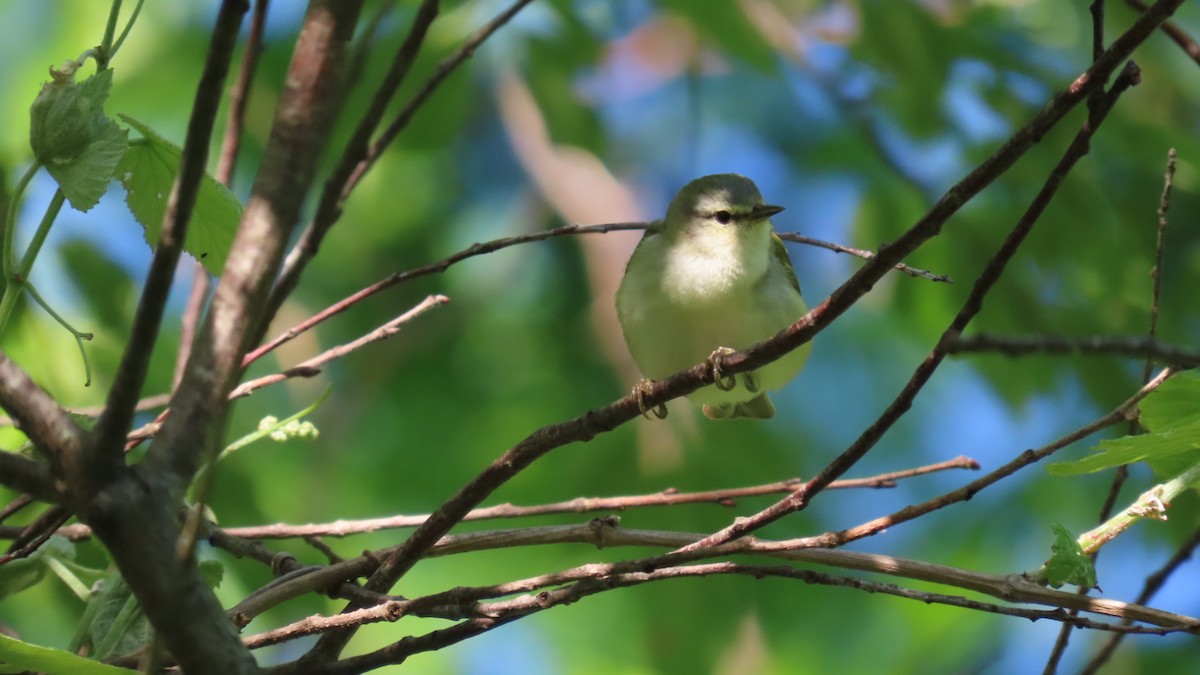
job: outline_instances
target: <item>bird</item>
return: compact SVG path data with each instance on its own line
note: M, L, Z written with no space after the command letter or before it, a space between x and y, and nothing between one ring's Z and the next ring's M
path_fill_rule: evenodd
M768 419L776 414L767 392L782 387L802 370L810 352L809 343L758 369L728 377L721 375L721 358L775 335L808 312L797 277L783 241L775 234L770 218L785 209L765 203L756 183L741 175L728 173L704 176L688 183L673 197L664 219L650 223L626 266L615 298L618 318L631 355L645 378L660 379L705 360L713 371L715 383L694 391L689 398L702 405L703 414L710 419ZM641 394L649 380L643 380L633 389L641 406ZM667 414L663 406L653 410L660 419Z

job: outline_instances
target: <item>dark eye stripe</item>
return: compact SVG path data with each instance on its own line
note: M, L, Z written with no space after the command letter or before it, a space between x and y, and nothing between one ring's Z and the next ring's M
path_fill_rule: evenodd
M730 223L734 219L731 213L725 210L721 210L713 214L713 216L718 222L722 224L726 224Z

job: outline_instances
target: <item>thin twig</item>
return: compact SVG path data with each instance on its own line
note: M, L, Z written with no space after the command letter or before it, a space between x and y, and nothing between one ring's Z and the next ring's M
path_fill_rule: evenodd
M781 239L827 249L832 251L850 254L869 261L875 256L873 252L832 243L793 233L777 233ZM897 270L914 277L921 278L936 282L953 283L953 279L947 275L937 274L901 263L898 263L893 267Z
M179 172L169 194L156 246L124 352L106 400L106 409L97 422L94 433L96 437L86 476L71 476L82 485L90 482L101 483L124 465L124 436L128 432L137 402L148 371L151 354L160 331L166 304L206 167L210 142L237 39L237 29L245 9L243 2L228 3L219 16L235 28L231 31L216 27L196 92L181 155Z
M700 503L710 503L728 507L734 505L734 499L791 491L804 479L796 479L754 486L697 492L680 492L673 488L650 494L614 497L578 498L560 502L530 506L519 506L507 503L472 510L463 521L478 521L569 513L584 513ZM295 525L280 523L266 525L222 528L220 533L239 540L273 539L322 536L343 537L389 529L417 527L428 518L426 514L368 519L341 520L330 523ZM954 469L979 470L978 462L969 458L960 457L947 461L869 477L835 481L829 489L873 488L878 489L894 487L899 480ZM74 524L60 529L57 533L75 542L91 538L91 530L84 524ZM0 526L0 539L13 538L22 528Z
M1172 40L1193 60L1200 66L1200 44L1174 23L1167 21L1162 24L1161 29ZM1125 0L1128 4L1139 11L1144 13L1147 9L1147 5L1140 0Z
M353 352L369 344L389 338L400 332L403 326L427 311L450 301L448 297L441 295L430 296L408 311L367 334L351 342L331 348L320 354L282 372L261 377L241 384L228 395L231 400L247 396L260 388L295 377L312 377L320 373L326 364Z
M1168 223L1167 216L1177 157L1176 150L1172 147L1168 152L1168 158L1164 178L1164 184L1157 213L1155 261L1150 273L1152 281L1152 292L1149 316L1148 337L1151 341L1156 337L1161 295L1161 274L1164 256L1166 227ZM1116 468L1108 493L1100 511L1099 521L1103 523L1109 518L1114 508L1120 492L1128 476L1128 466L1124 464ZM1092 661L1103 663L1117 646L1118 641L1109 640ZM1148 381L1152 365L1152 359L1147 355L1143 369L1143 381ZM1137 420L1130 419L1128 425L1130 435L1137 433L1139 428Z
M981 491L1021 469L1045 458L1066 447L1103 429L1127 419L1137 404L1169 378L1175 371L1168 367L1110 413L1038 449L1027 450L1006 464L960 488L920 504L906 507L894 513L845 530L796 540L794 543L812 547L835 547L888 530L898 524L909 521L952 504L968 500Z
M1194 551L1200 544L1200 528L1192 532L1192 536L1178 548L1176 552L1163 566L1147 577L1142 590L1135 601L1139 604L1145 604L1157 593L1168 578L1186 562L1190 559ZM1094 675L1104 664L1108 662L1124 638L1120 633L1110 637L1093 656L1080 672L1080 675Z
M1198 619L1104 598L1082 598L1070 593L1051 589L1014 574L989 574L900 557L852 551L793 548L795 542L746 539L683 554L665 554L611 563L591 563L539 576L480 587L457 587L392 606L399 612L392 620L404 615L457 619L477 616L476 602L582 581L607 579L620 574L649 571L735 555L765 556L793 563L815 564L839 569L881 574L912 581L927 582L989 595L1013 603L1033 603L1059 608L1071 608L1121 618L1129 618L1173 629L1200 630ZM583 524L518 528L446 536L429 552L433 556L458 555L475 552L553 544L578 543L604 548L623 547L673 549L700 538L702 534L619 528L615 516ZM269 593L257 592L229 611L244 621L288 600L316 591L322 591L370 572L386 550L325 566L300 567L288 554L259 553L254 556L281 576ZM371 604L378 607L390 599L381 597Z
M601 234L617 231L631 231L644 230L648 223L632 222L590 225L569 225L538 232L501 238L487 242L475 244L439 261L409 270L395 273L339 301L310 317L254 350L246 356L244 366L248 365L326 320L349 309L358 303L390 287L424 276L443 272L451 266L468 258L491 253L512 246L541 241L568 235ZM854 255L869 260L874 257L874 253L812 238L792 233L779 233L780 237L786 240ZM893 267L912 276L938 281L952 283L949 277L910 267L901 263Z
M229 93L229 116L226 124L214 178L227 187L232 186L232 179L243 134L246 111L250 92L257 70L258 61L262 51L262 41L270 0L254 0L252 13L242 58L235 84Z
M471 617L450 628L437 630L422 636L409 637L378 650L332 663L293 662L269 670L274 675L297 673L354 673L404 661L411 654L443 648L517 619L554 607L571 604L589 596L615 589L663 580L703 576L737 574L759 579L767 577L791 578L809 583L848 587L872 593L881 593L928 603L943 604L1035 620L1042 619L1074 622L1083 627L1120 632L1131 632L1130 628L1110 623L1072 617L1060 610L1023 609L970 600L962 597L906 589L895 585L799 569L782 565L745 565L729 561L624 571L607 570L611 566L597 565L586 571L583 578L563 587L496 602L474 604ZM249 646L260 647L323 631L343 629L377 621L394 621L404 616L407 608L420 601L395 600L335 617L311 617L286 627L248 638ZM1197 621L1186 617L1179 617L1167 626L1144 628L1132 632L1158 634L1197 630ZM1071 594L1053 592L1070 599Z
M1171 148L1168 152L1168 158L1164 178L1164 184L1157 212L1156 229L1155 263L1151 271L1152 287L1152 298L1149 317L1148 336L1152 341L1156 338L1160 308L1161 294L1162 269L1165 249L1165 236L1168 223L1167 214L1169 209L1171 192L1176 168L1177 154L1175 149ZM1152 365L1148 357L1143 370L1143 381L1148 381Z
M164 407L169 404L170 394L159 394L147 397L138 401L135 407L137 413ZM105 411L103 405L64 409L71 415L82 417L97 417ZM16 422L12 417L0 416L0 427L13 426Z
M72 515L71 511L64 507L57 505L52 505L26 526L18 536L14 538L7 553L0 557L0 567L13 560L26 557L42 546Z
M26 494L21 494L8 504L0 508L0 523L2 523L10 517L27 507L34 501L34 497L26 491ZM0 457L0 464L13 461L5 458L21 456L14 452L5 452ZM6 466L3 471L0 471L0 475L8 474L11 471L21 471L26 470L19 467L11 469ZM0 538L12 538L16 536L15 534L7 535L0 535ZM41 470L28 467L28 470L36 472ZM33 482L40 482L37 478ZM46 473L47 478L51 477ZM21 528L13 528L18 530Z
M366 160L371 148L370 142L395 94L407 77L425 40L427 32L439 13L439 0L423 0L417 11L406 38L395 54L388 69L345 147L337 164L325 181L315 215L287 256L279 276L272 289L262 322L254 337L253 343L261 341L269 323L287 298L294 290L305 268L318 251L323 239L340 217L350 190L348 186L351 177Z
M1155 261L1150 273L1152 281L1151 301L1147 337L1150 342L1157 337L1157 328L1161 297L1161 272L1163 261L1169 199L1176 163L1176 151L1172 147L1168 152L1168 158L1164 181L1164 186L1159 203L1156 232ZM1128 477L1128 465L1120 465L1115 471L1107 494L1099 512L1099 523L1108 519L1114 509L1121 490ZM1150 378L1154 361L1153 357L1147 354L1144 360L1142 378L1143 383L1148 382ZM1128 435L1134 435L1140 430L1136 419L1129 419L1128 424Z
M61 501L64 496L55 486L54 477L46 463L8 451L0 451L0 483L6 487L26 494L41 501L52 502ZM13 511L24 507L27 502L19 497L17 501L0 510L0 523Z
M231 401L251 394L261 388L297 377L313 377L319 374L326 363L346 355L368 344L390 337L399 332L403 325L432 308L450 301L446 296L436 295L428 298L404 314L350 343L333 347L310 359L279 373L274 373L240 384L227 396ZM156 419L126 435L127 450L158 434L171 413L169 408L160 413Z
M679 492L673 489L642 495L600 498L578 498L561 502L531 506L504 504L471 510L463 521L479 521L502 518L515 518L566 513L583 513L702 503L732 506L734 499L793 491L802 479L797 479L747 487L697 492ZM331 523L300 525L275 524L259 526L222 528L224 532L232 536L254 539L323 536L341 537L387 529L415 527L426 521L428 514L358 520L341 520ZM837 481L829 487L836 489L893 487L896 480L951 469L978 469L978 462L961 457L953 460L923 467L866 478Z
M358 165L348 178L342 192L343 198L351 192L365 174L443 82L460 66L492 35L506 24L533 0L517 0L470 36L466 40L455 53L438 63L430 77L371 145L364 159Z
M1200 367L1200 351L1164 344L1150 337L1114 336L1067 337L1052 335L1028 337L1004 337L985 334L971 336L950 336L946 343L946 350L950 353L964 353L995 352L1012 357L1043 354L1115 355L1144 358L1185 368Z
M247 366L263 356L329 318L349 309L359 302L394 285L434 273L441 273L454 264L468 258L493 252L510 246L548 239L569 234L604 233L612 231L645 229L645 223L617 223L588 226L571 225L540 232L504 238L484 243L477 243L440 261L409 270L395 273L337 302L309 317L300 323L246 355L242 366Z

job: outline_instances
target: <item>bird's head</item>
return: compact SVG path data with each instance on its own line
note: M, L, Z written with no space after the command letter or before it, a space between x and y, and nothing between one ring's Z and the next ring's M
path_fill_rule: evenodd
M738 233L737 236L748 236L750 232L765 227L769 230L768 218L784 210L783 207L765 204L758 187L749 179L737 174L716 174L698 178L685 185L670 203L663 229L670 234L688 236L701 236L705 233L718 231Z

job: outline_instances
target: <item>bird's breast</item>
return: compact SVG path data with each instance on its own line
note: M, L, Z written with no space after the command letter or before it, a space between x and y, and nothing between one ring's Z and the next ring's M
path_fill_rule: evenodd
M719 238L708 236L702 244L683 242L668 249L662 272L663 291L677 304L705 304L723 301L731 295L738 295L749 290L766 271L766 247L758 255L751 255L753 247L747 247L745 242L730 231L729 237Z

